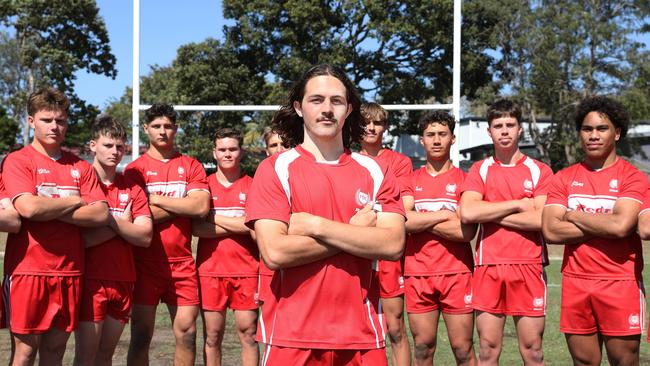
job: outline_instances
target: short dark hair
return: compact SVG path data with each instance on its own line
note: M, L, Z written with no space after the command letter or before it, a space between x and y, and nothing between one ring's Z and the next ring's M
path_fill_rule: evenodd
M630 119L629 115L624 106L619 102L610 98L602 96L591 96L583 99L576 107L575 124L577 130L579 131L582 127L583 122L586 116L591 112L596 112L602 117L606 117L617 128L621 131L620 137L624 138L628 130Z
M453 135L455 127L455 119L450 113L443 111L434 111L428 112L421 116L418 123L418 129L422 135L429 125L436 123L447 126Z
M33 116L38 112L42 110L59 110L68 114L70 105L70 100L60 91L51 87L46 87L37 90L30 94L28 101L28 115Z
M518 124L521 124L522 111L519 104L509 99L499 99L488 106L487 115L488 126L490 126L492 121L495 119L508 117L515 118Z
M124 127L121 123L111 116L103 114L98 116L95 120L92 126L91 135L91 140L97 140L100 136L104 136L119 140L126 141L127 135L126 131Z
M366 124L371 120L375 121L377 120L382 121L388 128L388 111L379 104L374 102L370 102L361 104L360 109L360 113L363 119L363 123Z
M173 124L176 124L177 114L172 105L170 104L153 104L150 108L145 111L145 123L147 124L151 122L157 118L164 117L168 118Z
M243 144L243 136L240 131L236 130L232 128L221 128L216 131L213 140L216 146L216 139L231 138L236 139L238 142L239 147L241 148Z
M357 90L350 80L342 70L329 64L320 64L312 67L304 73L300 79L294 83L289 92L288 99L274 116L271 123L272 129L280 135L284 145L288 147L294 147L303 142L304 136L304 121L302 117L298 116L293 106L294 102L302 103L306 86L309 80L315 77L322 76L331 76L336 78L344 84L347 93L346 97L348 103L352 105L352 111L344 123L342 133L344 146L349 147L352 142L359 142L365 131L360 115L360 98Z

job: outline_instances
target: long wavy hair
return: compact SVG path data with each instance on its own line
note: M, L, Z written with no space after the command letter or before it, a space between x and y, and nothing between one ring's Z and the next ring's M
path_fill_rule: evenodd
M274 116L271 122L272 130L280 135L285 146L294 147L302 143L304 138L304 121L302 117L298 116L293 106L294 102L302 103L306 85L310 79L319 76L333 76L342 82L346 89L347 95L346 94L347 102L352 105L352 111L345 121L342 132L343 143L346 148L349 148L352 142L359 142L365 132L360 113L360 98L357 90L343 71L329 64L320 64L310 68L290 89L287 101Z

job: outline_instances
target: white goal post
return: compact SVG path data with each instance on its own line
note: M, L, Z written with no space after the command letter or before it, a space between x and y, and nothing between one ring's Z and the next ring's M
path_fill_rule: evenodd
M453 65L452 104L404 104L382 105L386 110L451 110L457 125L459 125L460 117L460 107L461 31L461 8L462 0L454 0L453 35ZM140 104L140 72L139 68L140 58L140 0L133 0L133 64L132 87L132 154L134 160L139 156L139 134L140 130L139 111L149 108L149 105ZM281 107L277 105L174 105L175 110L182 111L276 111ZM458 166L459 162L458 142L452 146L451 155L454 165Z

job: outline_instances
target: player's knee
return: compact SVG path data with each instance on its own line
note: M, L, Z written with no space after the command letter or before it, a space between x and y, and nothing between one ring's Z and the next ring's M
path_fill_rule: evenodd
M480 348L479 353L479 358L482 360L489 360L494 359L498 357L501 351L501 342L497 340L488 339L482 338L479 343Z
M459 342L451 344L452 351L457 361L462 362L460 363L465 363L471 359L473 354L473 345L470 339L469 341L465 342Z
M391 343L399 343L406 339L406 332L405 328L404 323L401 317L393 319L395 321L388 323L388 332L390 339Z
M130 347L132 351L136 352L140 352L147 351L150 345L152 337L152 333L151 329L147 326L143 324L137 325L134 323L131 329L131 336Z
M532 363L542 363L544 358L543 353L542 342L540 341L538 342L532 342L524 344L520 346L520 350L525 359Z
M38 350L37 348L28 346L24 346L22 347L17 347L14 352L14 364L33 364L35 360Z
M253 345L257 343L256 339L255 341L257 327L254 325L253 325L246 327L238 328L238 333L239 337L242 341L244 343L248 345Z
M225 330L222 329L218 330L206 330L205 333L205 339L206 347L214 348L216 347L220 347L224 335L224 331Z
M194 350L196 347L196 327L190 327L181 332L176 333L177 343L181 344L185 348Z
M39 346L39 351L41 354L45 354L49 356L49 357L62 358L65 352L66 348L66 343L64 342L50 343L44 342Z
M436 346L436 340L428 343L415 343L414 348L414 355L416 360L425 360L431 358L435 352Z

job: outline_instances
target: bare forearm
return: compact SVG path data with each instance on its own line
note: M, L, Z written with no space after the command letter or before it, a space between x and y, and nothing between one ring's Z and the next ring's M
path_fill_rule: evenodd
M82 235L84 242L86 248L94 247L107 241L117 236L116 232L106 225L101 227L89 228L82 230Z
M0 209L0 231L5 232L16 233L20 230L21 224L21 220L20 216L16 210L12 208L7 209Z
M545 239L548 244L575 244L584 242L590 239L592 237L572 223L555 218L547 219L545 224L542 227L542 232Z
M279 269L293 267L314 262L328 258L341 252L340 250L331 246L325 244L313 238L309 237L293 235L286 235L283 239L279 240L263 249L260 245L260 252L265 262L270 269Z
M537 231L541 230L542 222L542 210L540 210L521 212L508 215L500 219L493 221L496 223L509 228L518 230L527 231Z
M401 221L400 225L383 227L379 224L375 227L365 227L347 224L334 221L323 218L319 218L314 222L318 223L312 228L313 232L311 236L343 251L353 255L369 259L375 259L396 260L400 258L403 252L405 237L404 218L400 215Z
M139 217L133 222L121 219L117 219L111 218L111 228L118 233L118 235L128 242L135 246L142 247L149 247L151 241L153 228L151 219L147 217Z
M476 236L477 226L473 224L468 225L461 223L460 219L453 219L437 224L431 228L431 232L441 237L451 241L463 243L468 243Z
M165 222L176 217L177 216L161 208L156 206L150 205L149 207L152 215L152 219L154 224Z
M192 221L192 231L193 235L202 238L218 238L228 236L229 232L221 227L211 222L208 222L203 219L196 219Z
M473 201L465 203L461 203L460 213L462 222L466 224L493 222L511 214L519 212L519 205L518 201L489 202L480 200L481 201Z
M32 221L48 221L56 219L66 215L75 210L83 205L81 198L76 196L72 197L53 198L27 195L17 197L14 203L16 209L20 216L28 219Z
M431 229L432 227L450 219L450 215L449 211L423 212L407 211L406 213L407 219L405 225L407 233L415 233L425 231Z
M105 202L98 202L93 204L83 206L67 214L60 217L59 220L81 227L93 227L104 226L109 223L109 211Z
M186 217L195 218L205 217L209 210L209 194L202 191L198 192L194 191L192 194L182 198L173 198L161 196L150 196L150 204L158 207L178 216L182 216Z
M248 234L251 232L245 224L245 217L229 217L214 215L213 221L216 225L220 227L229 233L234 234Z
M631 234L635 227L633 224L622 215L614 214L588 213L577 211L572 211L566 215L566 220L579 228L584 232L593 236L607 238L622 238Z

